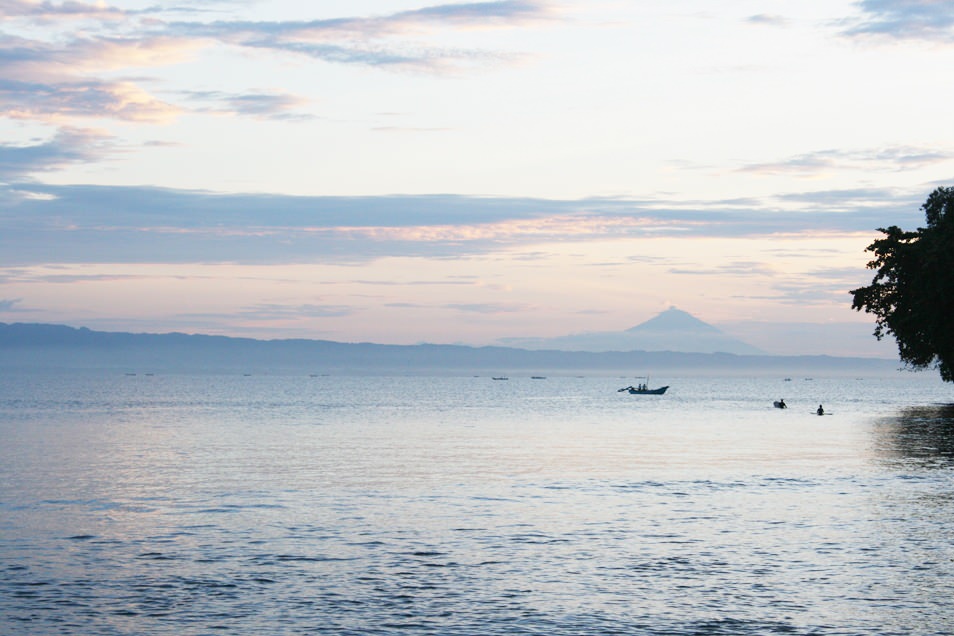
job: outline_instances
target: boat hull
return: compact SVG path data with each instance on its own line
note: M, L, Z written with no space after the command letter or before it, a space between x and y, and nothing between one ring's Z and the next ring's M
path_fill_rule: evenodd
M637 395L662 395L668 390L669 386L665 386L653 389L643 389L629 388L628 391L630 394Z

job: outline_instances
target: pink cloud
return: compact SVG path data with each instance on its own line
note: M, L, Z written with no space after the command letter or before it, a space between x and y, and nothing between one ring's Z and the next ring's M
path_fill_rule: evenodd
M127 13L115 7L109 6L102 2L98 2L93 4L73 1L62 2L57 4L52 2L41 2L34 0L0 0L0 19L9 19L23 17L47 21L62 19L122 19Z

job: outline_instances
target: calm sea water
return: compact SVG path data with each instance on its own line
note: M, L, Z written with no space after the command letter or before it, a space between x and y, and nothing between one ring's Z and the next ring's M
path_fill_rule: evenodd
M954 409L954 389L926 373L880 378L653 378L672 387L665 396L633 396L616 391L636 379L589 377L512 378L219 376L90 374L0 375L0 632L8 634L954 634ZM777 398L786 398L789 410L771 408ZM832 415L813 414L820 402Z

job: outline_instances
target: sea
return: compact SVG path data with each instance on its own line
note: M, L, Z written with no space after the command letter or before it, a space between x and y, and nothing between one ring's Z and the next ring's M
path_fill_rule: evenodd
M602 634L954 634L954 388L930 373L900 372L883 377L653 377L650 384L670 386L664 396L631 395L618 389L642 381L635 377L574 375L388 377L312 375L62 372L0 372L0 634L64 634L593 635Z

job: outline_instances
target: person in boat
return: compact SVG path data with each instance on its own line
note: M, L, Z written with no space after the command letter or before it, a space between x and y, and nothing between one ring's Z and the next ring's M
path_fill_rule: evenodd
M816 412L818 416L824 415L824 409L822 405L820 404Z
M784 401L784 399L780 399L776 404L777 407L782 409L787 408L787 406Z

